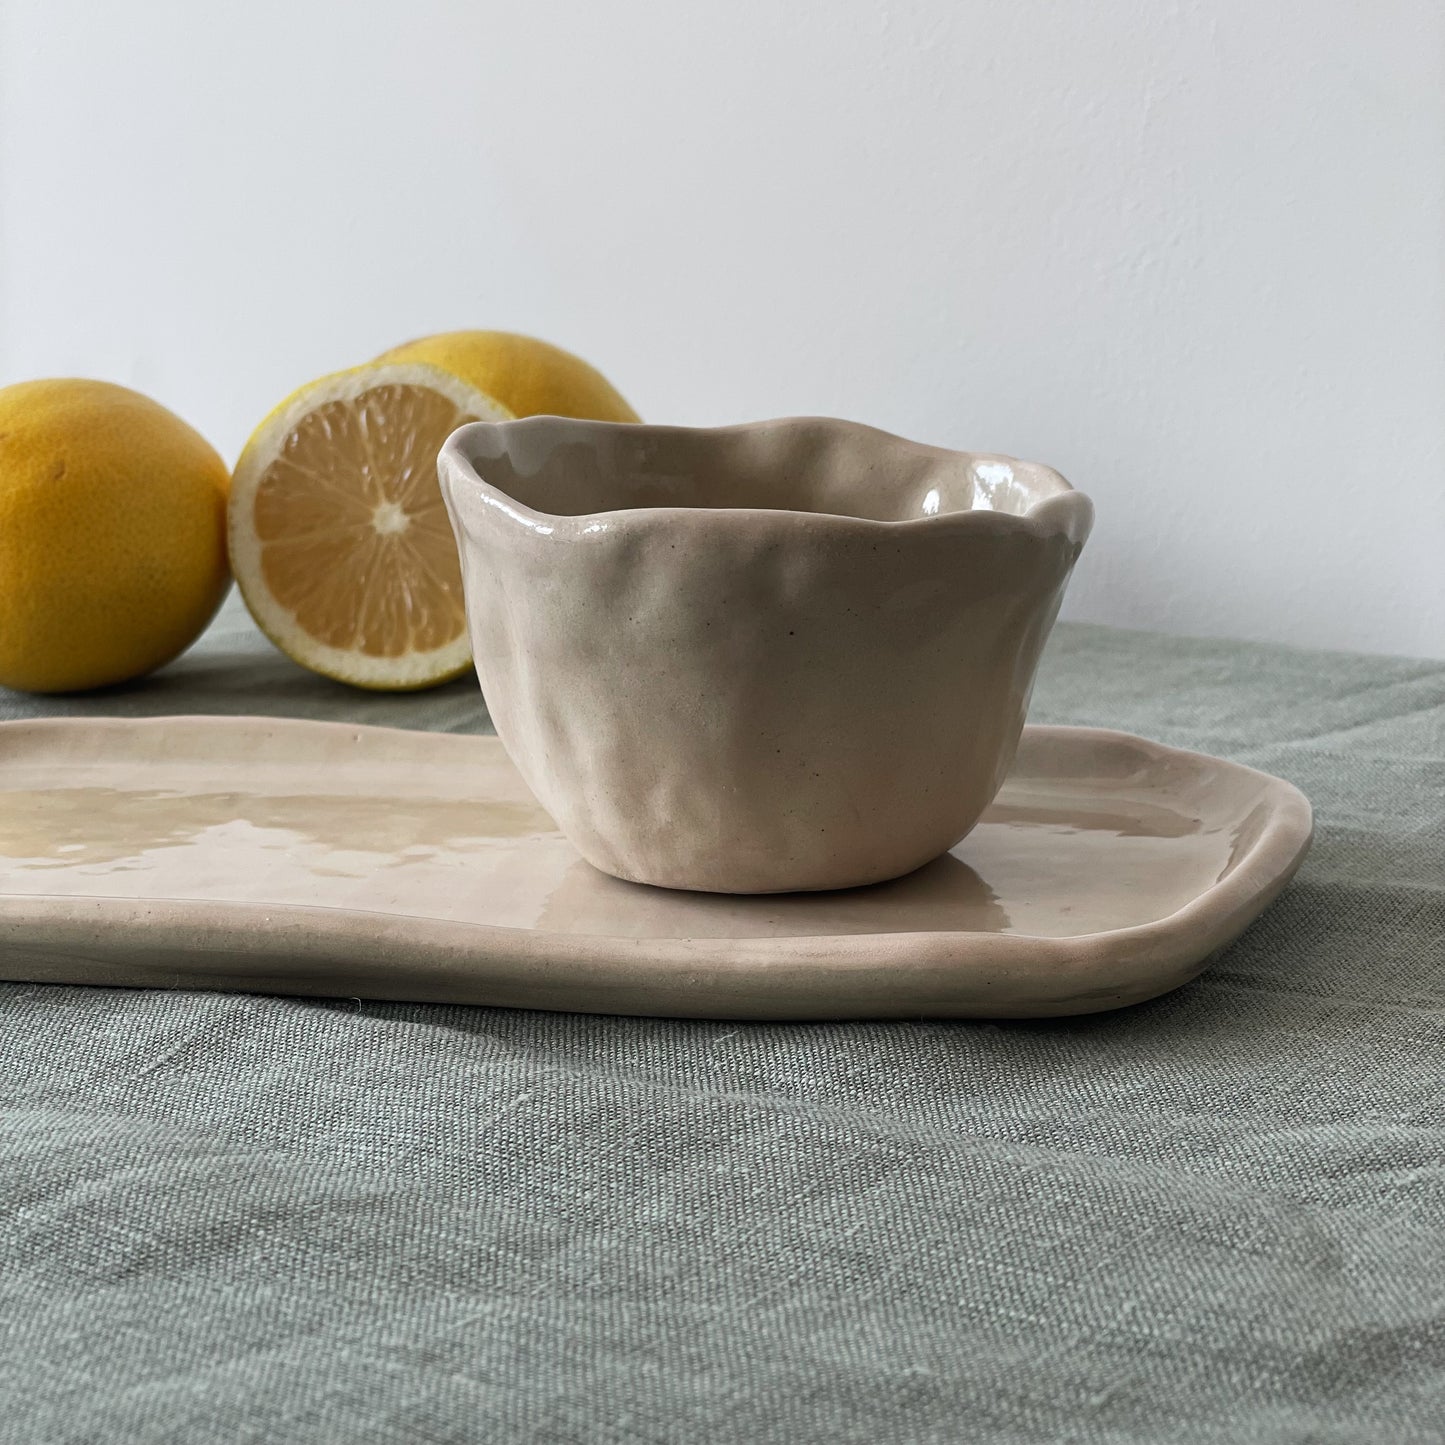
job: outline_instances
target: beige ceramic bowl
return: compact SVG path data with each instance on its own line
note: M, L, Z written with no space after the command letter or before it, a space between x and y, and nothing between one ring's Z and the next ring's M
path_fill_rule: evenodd
M1050 468L1005 457L942 451L843 420L789 419L711 430L538 418L461 427L440 453L440 478L460 547L470 630L480 681L498 733L537 798L590 863L621 878L675 888L740 893L843 888L882 881L915 869L959 843L994 797L1015 755L1039 654L1092 521L1092 504Z

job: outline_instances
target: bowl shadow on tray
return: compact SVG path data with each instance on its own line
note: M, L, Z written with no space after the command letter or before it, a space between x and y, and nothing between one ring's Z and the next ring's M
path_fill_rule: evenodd
M619 922L625 919L627 937L804 937L852 930L872 932L1003 931L1010 921L999 899L972 867L952 854L946 854L901 878L853 889L740 896L656 888L611 877L580 859L569 869L547 901L534 926L542 932L617 934Z

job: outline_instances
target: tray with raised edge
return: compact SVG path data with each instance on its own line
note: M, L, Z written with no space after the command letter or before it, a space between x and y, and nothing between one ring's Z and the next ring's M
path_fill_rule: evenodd
M1110 731L1028 727L1010 777L983 821L953 852L901 880L846 892L741 897L673 892L611 879L582 861L530 795L497 739L268 718L64 719L0 723L0 978L27 982L211 989L730 1019L1042 1016L1094 1012L1144 1000L1184 984L1267 907L1292 876L1311 840L1310 805L1292 785L1252 769Z

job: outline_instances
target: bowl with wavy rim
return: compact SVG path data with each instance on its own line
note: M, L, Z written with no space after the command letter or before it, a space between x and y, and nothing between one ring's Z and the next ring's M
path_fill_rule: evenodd
M831 889L876 883L911 871L959 844L992 800L1013 761L1039 656L1092 523L1092 503L1049 467L998 455L941 450L845 420L799 417L715 429L535 418L462 426L441 450L438 473L460 550L468 622L480 683L497 732L534 794L589 863L624 880L726 894Z

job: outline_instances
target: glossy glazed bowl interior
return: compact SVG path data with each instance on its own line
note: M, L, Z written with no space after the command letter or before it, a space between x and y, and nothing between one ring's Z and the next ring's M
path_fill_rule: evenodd
M1091 503L1049 468L1001 456L947 452L844 421L802 418L715 429L606 424L546 417L460 428L443 448L438 467L459 545L471 636L481 685L498 732L533 791L589 862L622 878L673 887L739 893L857 886L901 875L958 844L997 792L1017 747L1038 656L1092 522Z
M713 429L594 423L536 416L523 421L463 427L449 445L450 454L495 491L546 519L649 508L793 511L872 521L899 522L977 511L1025 517L1056 497L1077 514L1086 501L1052 468L1003 456L961 453L919 444L869 427L827 419L789 419Z

